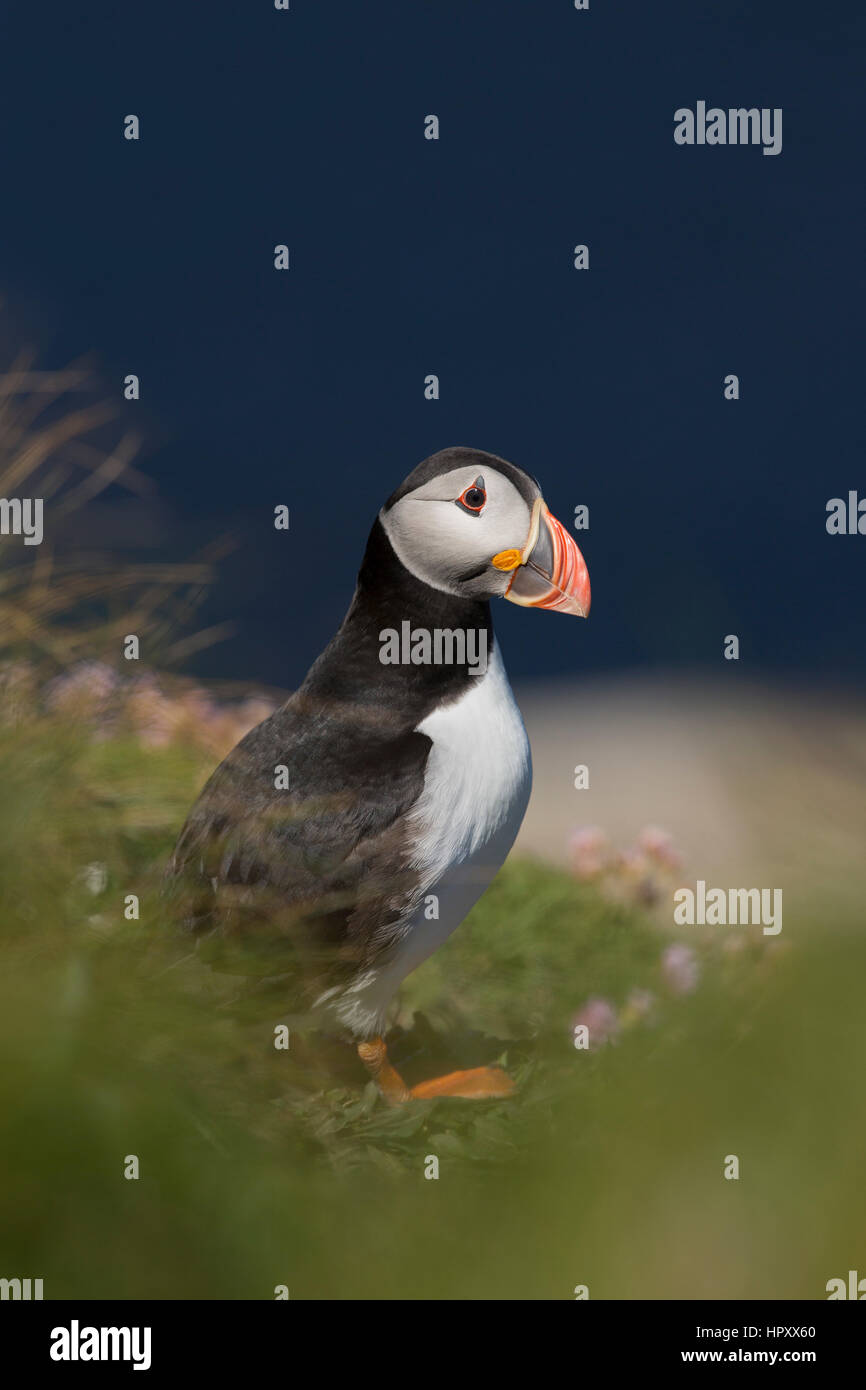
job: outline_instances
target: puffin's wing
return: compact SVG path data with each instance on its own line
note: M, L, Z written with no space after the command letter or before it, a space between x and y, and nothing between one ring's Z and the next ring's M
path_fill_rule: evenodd
M295 699L249 733L216 770L190 814L169 865L167 877L187 928L208 940L202 951L218 968L257 975L297 975L304 999L363 967L387 941L389 926L400 921L413 899L414 881L406 815L421 793L431 739L413 730L394 731L376 713L331 719Z

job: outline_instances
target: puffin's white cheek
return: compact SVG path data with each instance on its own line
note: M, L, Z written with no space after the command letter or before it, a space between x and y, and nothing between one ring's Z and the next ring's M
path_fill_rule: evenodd
M405 568L422 581L445 592L462 595L493 596L506 590L508 577L503 582L492 566L493 556L509 548L522 548L529 526L529 510L525 501L507 480L489 473L484 477L488 490L488 502L480 513L472 514L454 501L428 495L406 496L380 516L395 552ZM449 479L436 480L427 487L448 488L457 499L472 482L472 477L461 471Z
M426 501L417 503L408 498L404 503L398 503L391 514L384 516L383 523L395 552L406 569L423 582L448 592L456 592L457 577L471 567L473 556L466 557L466 536L461 536L457 523L460 519L453 504ZM465 518L470 524L475 519Z

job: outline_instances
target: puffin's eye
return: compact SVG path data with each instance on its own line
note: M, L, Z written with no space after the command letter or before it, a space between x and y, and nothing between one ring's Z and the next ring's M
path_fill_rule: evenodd
M483 476L478 476L472 485L466 488L456 501L456 505L473 515L479 515L486 502L487 498Z

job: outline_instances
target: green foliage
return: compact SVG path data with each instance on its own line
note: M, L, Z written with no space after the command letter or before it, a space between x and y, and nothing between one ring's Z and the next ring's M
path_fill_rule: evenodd
M769 941L745 927L743 949L728 951L719 933L695 928L701 982L676 994L661 964L671 933L652 917L546 866L521 861L509 865L461 929L405 986L390 1051L407 1080L500 1059L520 1085L508 1101L437 1100L386 1109L348 1046L293 1033L288 1052L274 1049L280 994L244 995L239 981L208 971L168 921L159 893L162 867L184 814L214 759L186 742L149 748L125 731L95 739L77 724L35 716L0 731L0 889L3 966L0 991L0 1274L44 1278L46 1297L266 1298L286 1283L293 1298L569 1298L575 1284L588 1283L592 1297L822 1297L826 1280L862 1263L862 1158L865 1136L862 938L832 922L800 939ZM607 1045L585 1051L573 1046L574 1019L594 997L610 1005L619 1026ZM722 1178L727 1154L740 1157L740 1181ZM124 897L140 896L140 920L124 919ZM424 1179L426 1156L439 1158L439 1180ZM124 1161L135 1154L141 1178L125 1180Z

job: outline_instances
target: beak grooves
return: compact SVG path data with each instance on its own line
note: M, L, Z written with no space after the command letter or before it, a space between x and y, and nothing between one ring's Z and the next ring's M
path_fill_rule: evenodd
M505 597L522 606L543 608L585 617L589 614L591 599L590 581L585 561L575 541L562 525L549 511L541 499L537 499L533 509L533 519L527 544L523 551L520 565L515 569Z

